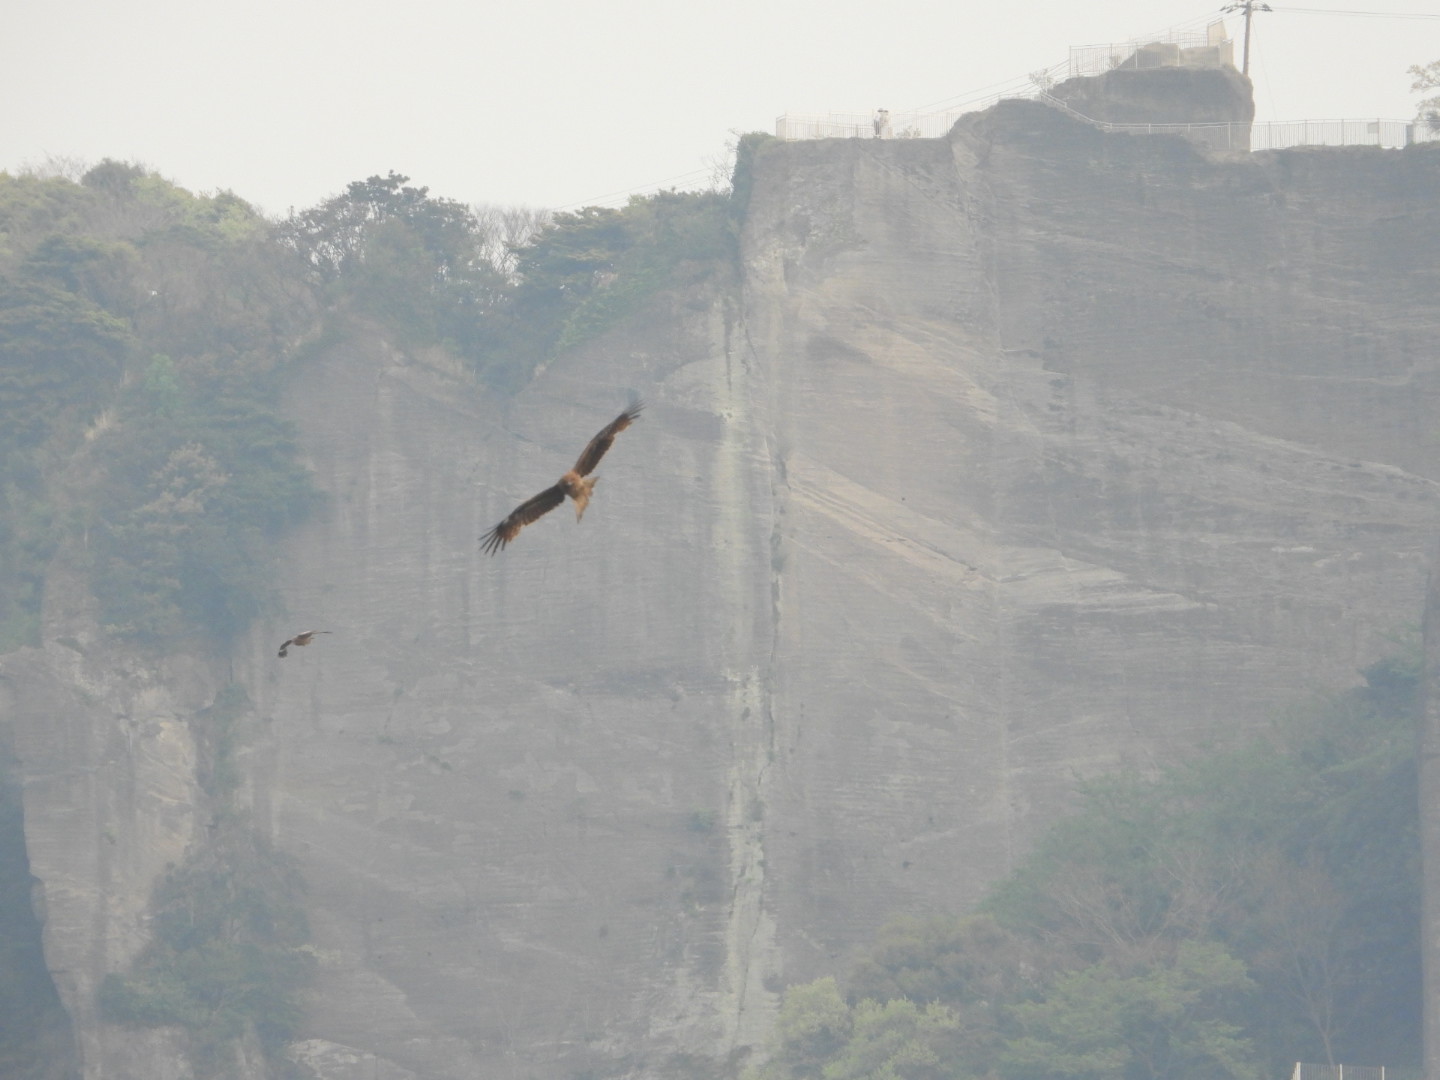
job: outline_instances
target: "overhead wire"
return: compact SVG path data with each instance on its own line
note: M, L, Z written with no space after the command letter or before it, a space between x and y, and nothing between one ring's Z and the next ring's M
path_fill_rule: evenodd
M1334 9L1278 6L1271 9L1274 13L1336 15L1346 17L1360 17L1402 19L1440 19L1440 13L1397 12L1370 11L1354 9Z

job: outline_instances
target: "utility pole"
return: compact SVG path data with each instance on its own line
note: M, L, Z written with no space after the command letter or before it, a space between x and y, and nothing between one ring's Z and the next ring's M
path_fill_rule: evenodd
M1221 9L1225 13L1243 11L1245 22L1242 69L1242 74L1248 77L1249 69L1249 58L1252 16L1255 11L1272 12L1273 10L1268 4L1254 0L1237 0Z

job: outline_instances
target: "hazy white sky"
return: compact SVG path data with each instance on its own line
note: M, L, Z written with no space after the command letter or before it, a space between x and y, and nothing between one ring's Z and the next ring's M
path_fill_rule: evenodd
M137 159L195 192L228 188L272 214L313 204L359 178L393 169L445 196L465 201L556 207L592 202L675 178L681 188L697 186L733 131L772 130L779 113L901 111L950 101L1065 60L1069 46L1128 39L1182 24L1199 27L1220 9L1201 0L1002 0L998 2L731 0L703 4L676 0L407 0L263 0L223 5L197 0L34 0L9 6L0 43L0 170L57 157ZM1272 0L1275 13L1257 15L1252 65L1259 119L1414 116L1408 66L1440 59L1440 20L1316 14ZM1332 9L1436 14L1438 0L1295 0Z

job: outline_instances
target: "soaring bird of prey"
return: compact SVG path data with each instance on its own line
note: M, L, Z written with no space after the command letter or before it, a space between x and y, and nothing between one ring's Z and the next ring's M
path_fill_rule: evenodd
M331 631L322 631L313 630L300 633L282 643L277 656L284 659L288 654L288 648L292 645L299 647L306 646L311 643L312 639L319 634L329 634Z
M514 540L522 529L562 503L568 494L575 504L577 524L583 516L598 478L590 476L612 444L616 436L630 426L644 408L643 401L636 400L591 440L579 457L572 469L566 473L552 486L522 503L501 522L480 538L483 550L493 555Z

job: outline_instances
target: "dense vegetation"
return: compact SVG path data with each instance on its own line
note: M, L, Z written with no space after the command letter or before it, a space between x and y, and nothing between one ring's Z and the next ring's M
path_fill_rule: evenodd
M282 223L280 238L297 252L332 299L384 320L410 345L442 345L464 360L493 388L515 389L554 356L599 334L634 312L656 292L698 281L728 265L734 250L729 198L719 193L665 193L632 199L624 209L589 207L576 212L512 221L507 231L518 238L497 250L495 225L460 203L429 197L426 189L407 186L407 178L393 173L351 184L345 193Z
M842 983L831 977L791 988L784 998L771 1061L756 1080L1233 1080L1287 1075L1296 1060L1417 1066L1420 1058L1420 882L1415 742L1416 666L1391 662L1368 670L1365 685L1297 715L1242 750L1207 755L1152 778L1120 773L1084 786L1079 813L1057 826L1021 870L999 885L977 913L890 925Z
M258 586L269 540L304 514L316 498L296 457L291 429L276 413L277 369L292 356L294 343L315 321L314 302L284 251L270 241L265 221L234 195L197 198L136 167L106 161L79 179L0 176L0 472L5 525L0 544L0 648L34 642L47 561L65 538L88 572L105 628L135 642L163 644L198 631L223 640L245 626L264 598Z

